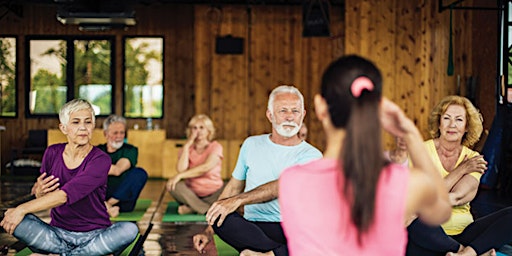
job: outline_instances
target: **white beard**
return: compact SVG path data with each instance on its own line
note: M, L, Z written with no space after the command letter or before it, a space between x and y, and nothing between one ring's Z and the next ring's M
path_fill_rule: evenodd
M272 123L278 134L284 137L286 137L288 138L296 135L300 129L301 125L298 124L293 122L284 122L280 124L276 124L275 119L273 123ZM293 126L293 128L289 128L289 126Z
M109 145L113 148L117 150L118 149L122 147L124 143L123 141L119 142L112 141L114 142L109 142Z

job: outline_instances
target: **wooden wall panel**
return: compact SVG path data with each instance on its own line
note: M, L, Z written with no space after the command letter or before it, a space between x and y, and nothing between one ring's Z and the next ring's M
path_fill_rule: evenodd
M437 3L433 1L412 1L390 0L385 1L369 0L360 1L354 0L347 0L346 5L346 53L355 53L373 60L381 70L384 81L384 95L396 101L417 124L425 137L428 138L427 127L427 119L431 109L440 99L447 95L456 93L457 86L456 81L457 74L461 75L461 84L472 69L472 64L468 59L471 55L471 31L466 25L471 19L471 15L466 11L453 11L453 35L455 76L447 76L447 70L449 43L449 11L439 13ZM394 143L394 139L386 133L385 140L385 147L391 147Z
M2 166L6 162L12 146L21 146L28 134L28 129L56 129L59 121L55 118L25 118L25 73L24 60L29 57L24 53L25 35L113 35L116 39L116 60L117 66L115 88L117 114L121 114L122 104L121 38L126 35L164 36L164 118L153 122L166 130L167 139L182 139L187 122L196 112L211 115L218 130L218 139L241 140L250 135L268 132L272 129L265 115L268 94L276 86L283 83L296 85L304 94L307 112L305 121L309 128L309 141L323 150L325 140L322 129L314 114L313 97L318 91L323 70L334 59L344 54L354 53L370 58L382 69L385 89L384 95L396 100L426 135L426 119L433 105L446 95L455 93L457 88L456 75L461 75L461 85L471 76L478 77L480 94L477 98L484 109L484 119L488 128L494 114L494 93L495 56L497 45L494 40L496 33L496 12L456 10L453 14L455 76L446 75L449 41L449 11L438 12L437 1L382 0L346 0L345 8L334 6L330 7L331 37L302 38L302 6L283 6L253 5L249 10L247 6L227 5L220 8L222 14L206 5L175 5L155 3L136 7L137 25L126 30L89 33L81 32L74 26L64 26L55 20L55 8L46 5L23 8L23 18L10 13L0 20L0 33L18 36L18 100L19 118L0 118L0 123L8 129L2 133ZM228 34L245 38L244 53L240 55L220 55L215 53L215 36ZM128 125L146 126L144 119L129 119ZM482 5L486 0L466 0L465 4ZM393 145L393 138L387 136L385 146Z

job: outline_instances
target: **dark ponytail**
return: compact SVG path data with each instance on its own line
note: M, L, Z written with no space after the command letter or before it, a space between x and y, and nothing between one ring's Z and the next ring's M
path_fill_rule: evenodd
M358 56L352 55L340 58L329 66L322 77L322 96L327 102L334 127L346 129L346 133L340 158L344 180L340 185L345 196L351 207L351 218L359 233L359 242L361 242L361 235L369 230L374 220L375 204L377 183L382 169L385 164L382 150L381 129L378 110L382 92L382 81L381 74L374 64L367 60Z

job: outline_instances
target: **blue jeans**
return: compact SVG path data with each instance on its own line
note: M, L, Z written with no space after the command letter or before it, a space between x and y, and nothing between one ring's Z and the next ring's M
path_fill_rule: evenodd
M33 214L28 214L16 228L14 232L15 237L26 244L33 252L44 253L53 253L61 255L87 255L91 256L96 255L118 254L135 239L138 233L138 229L137 225L131 222L118 222L105 229L99 229L86 232L76 232L54 227L41 220Z

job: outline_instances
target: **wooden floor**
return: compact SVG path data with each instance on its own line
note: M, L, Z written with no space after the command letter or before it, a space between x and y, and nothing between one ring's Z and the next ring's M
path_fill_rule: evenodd
M204 254L200 254L193 249L192 236L197 233L202 231L206 227L206 223L191 223L181 224L162 222L162 218L168 202L173 200L169 193L164 191L166 180L156 179L150 179L141 193L140 198L152 199L152 203L141 220L137 223L141 233L145 232L151 222L153 225L148 237L143 246L144 253L149 256L166 255L206 255L217 256L217 252L213 243L206 249ZM0 185L0 218L3 217L3 213L6 208L12 207L27 198L34 180L13 180L2 178ZM476 216L482 216L506 206L512 206L512 199L500 197L492 190L488 191L482 190L478 194L472 204L472 209ZM0 233L0 255L15 255L17 251L23 249L24 245L20 243L12 236L6 233L2 230ZM500 250L504 255L512 255L512 247L508 245ZM48 212L38 213L43 219L48 217ZM159 198L162 199L159 205Z
M162 224L162 218L169 201L173 200L168 192L163 191L166 181L158 179L150 179L141 193L140 198L152 199L152 203L141 220L137 222L141 235L146 231L151 221L153 226L143 246L144 254L149 256L170 255L209 255L216 256L217 252L213 243L205 249L205 254L200 254L193 249L192 236L197 233L202 231L206 228L206 223L194 223L178 224L166 222ZM23 197L29 194L33 181L18 180L16 181L2 181L0 184L0 201L2 208L2 218L5 208L14 206L18 202L23 201ZM0 255L15 255L17 251L23 249L24 245L20 243L12 236L6 233L2 230L0 234ZM44 220L48 217L48 212L43 212L36 214ZM161 197L162 201L158 204Z

